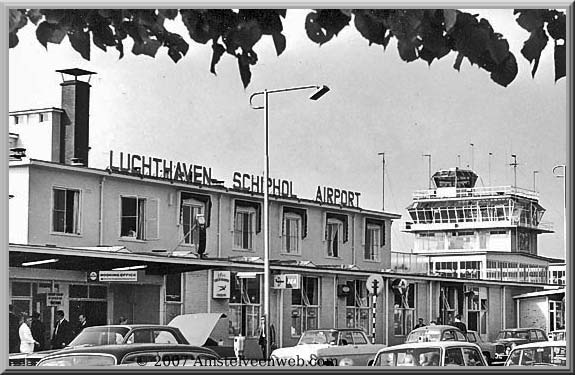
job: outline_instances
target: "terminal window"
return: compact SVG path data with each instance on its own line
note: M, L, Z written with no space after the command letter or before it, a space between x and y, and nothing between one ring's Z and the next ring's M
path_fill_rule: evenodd
M68 189L64 188L53 188L53 208L52 212L53 216L53 232L75 234L79 234L79 226L80 214L79 206L80 194L79 190Z

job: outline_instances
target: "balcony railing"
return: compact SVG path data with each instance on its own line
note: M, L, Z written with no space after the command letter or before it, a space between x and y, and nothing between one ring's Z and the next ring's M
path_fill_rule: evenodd
M409 253L395 252L391 251L391 270L394 272L406 273L421 274L429 274L429 257L421 255L413 254Z
M460 188L440 188L428 190L416 190L413 194L413 200L421 200L434 199L451 198L490 197L496 197L506 195L514 195L537 200L539 199L539 194L534 191L526 189L509 186L501 186L497 187Z

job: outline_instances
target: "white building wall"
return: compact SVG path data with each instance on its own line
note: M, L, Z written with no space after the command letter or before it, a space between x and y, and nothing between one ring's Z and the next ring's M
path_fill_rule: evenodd
M59 161L60 147L61 114L59 110L49 109L36 112L28 112L12 115L10 115L9 127L10 131L19 135L18 143L18 147L26 148L26 154L27 158L49 161ZM44 122L40 122L40 114L47 116ZM19 123L15 125L15 117L19 117Z
M28 208L29 204L29 175L27 167L10 167L9 184L9 194L14 196L9 199L9 243L25 244L28 243L28 216L29 212Z

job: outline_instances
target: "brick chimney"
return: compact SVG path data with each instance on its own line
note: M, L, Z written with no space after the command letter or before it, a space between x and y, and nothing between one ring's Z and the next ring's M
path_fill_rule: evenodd
M96 73L76 68L70 69L58 70L56 71L62 74L63 81L61 84L62 89L61 96L61 107L64 112L62 116L60 143L60 162L65 164L80 165L88 166L89 138L89 110L90 86L89 82L91 75ZM88 81L82 81L77 79L82 76L88 76ZM73 79L64 80L64 75L68 75L73 76Z

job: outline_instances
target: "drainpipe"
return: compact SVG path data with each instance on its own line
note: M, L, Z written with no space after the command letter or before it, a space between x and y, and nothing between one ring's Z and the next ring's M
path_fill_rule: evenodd
M337 275L334 275L333 281L334 279L333 295L334 299L333 322L333 327L337 327L338 325L337 313L338 309L337 287Z
M429 320L427 321L431 322L433 319L433 311L432 304L433 300L432 296L433 288L433 281L430 281L428 285L429 287L429 304L428 308L429 314Z
M520 305L520 301L518 298L516 301L516 326L517 328L521 327L520 322L520 317L519 313ZM548 304L547 305L548 307Z
M217 245L217 254L218 258L221 258L221 211L222 195L221 192L218 196L218 219L217 238L218 236Z
M389 319L388 315L389 309L389 280L386 276L384 279L385 300L382 304L384 312L384 320L385 332L384 341L385 345L389 345L388 338L389 340Z
M100 200L99 215L99 219L98 223L99 227L99 246L103 246L104 239L103 232L103 226L104 196L104 183L107 177L103 176L102 176L100 184Z
M506 329L506 317L505 298L505 286L502 286L501 303L502 321L502 329Z
M352 265L355 265L356 263L355 244L355 214L352 214L352 242L351 252L352 250Z

